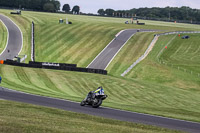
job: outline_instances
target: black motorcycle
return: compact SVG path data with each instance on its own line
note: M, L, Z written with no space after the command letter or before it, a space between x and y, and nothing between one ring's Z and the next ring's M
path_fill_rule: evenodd
M107 95L104 94L104 91L102 87L99 87L96 91L92 91L88 93L87 97L79 104L82 106L87 105L91 105L93 108L97 108L103 103L101 102L107 98Z

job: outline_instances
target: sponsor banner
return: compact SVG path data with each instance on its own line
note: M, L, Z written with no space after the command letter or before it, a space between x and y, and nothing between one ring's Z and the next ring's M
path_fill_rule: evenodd
M4 61L4 64L17 66L26 67L36 68L51 69L61 70L70 71L84 72L91 73L95 73L100 74L107 75L107 71L105 70L98 69L84 68L76 67L76 64L71 64L57 63L41 62L34 62L30 61L29 64L21 63L20 63L16 61L11 60L8 60Z
M55 66L59 67L61 65L58 63L49 63L46 62L42 63L42 66Z

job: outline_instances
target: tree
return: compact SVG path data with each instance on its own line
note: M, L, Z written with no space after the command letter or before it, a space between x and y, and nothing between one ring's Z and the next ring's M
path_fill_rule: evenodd
M45 3L47 4L44 4L43 10L49 12L55 12L55 8L54 4L50 3Z
M60 6L61 6L60 2L57 0L51 0L53 3L55 7L56 12L57 11L60 10Z
M71 10L70 7L70 5L68 4L64 4L62 11L65 11L67 13Z
M76 5L76 6L73 7L72 12L76 14L79 14L80 10L80 7Z
M44 11L44 7L45 9L45 11L50 11L48 10L52 11L54 12L60 10L60 2L57 0L0 0L0 6L4 7L15 8L20 8L18 9L22 8L34 10L39 11ZM54 6L54 11L53 10L53 8L52 3ZM50 2L51 4L49 4ZM49 8L51 9L48 9Z
M105 14L109 15L107 16L112 16L115 11L112 9L106 9L105 12Z
M34 0L30 1L29 5L30 3L30 8L34 10L38 10L41 11L42 9L41 4L41 0Z
M102 16L106 15L105 14L105 13L104 9L99 9L97 13Z

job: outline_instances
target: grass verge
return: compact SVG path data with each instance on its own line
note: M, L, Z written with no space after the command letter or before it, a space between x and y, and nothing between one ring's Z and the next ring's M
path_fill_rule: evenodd
M68 132L72 133L83 132L83 133L90 132L100 133L104 132L109 133L123 133L127 132L128 133L132 132L137 133L142 133L146 132L151 133L178 133L178 131L175 131L157 127L139 124L129 123L131 122L125 122L114 120L82 114L70 112L62 110L44 107L15 102L0 100L0 127L0 133L10 133L33 132L38 132L36 133L45 132Z
M8 34L7 30L5 26L2 22L1 20L0 23L0 55L6 47L7 42L7 38Z

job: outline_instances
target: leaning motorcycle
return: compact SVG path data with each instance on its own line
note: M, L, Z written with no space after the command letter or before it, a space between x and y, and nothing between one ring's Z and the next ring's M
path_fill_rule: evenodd
M90 105L94 108L97 108L103 103L101 102L107 98L107 95L104 94L104 91L102 87L99 87L96 91L92 91L88 93L87 97L80 103L81 106Z

